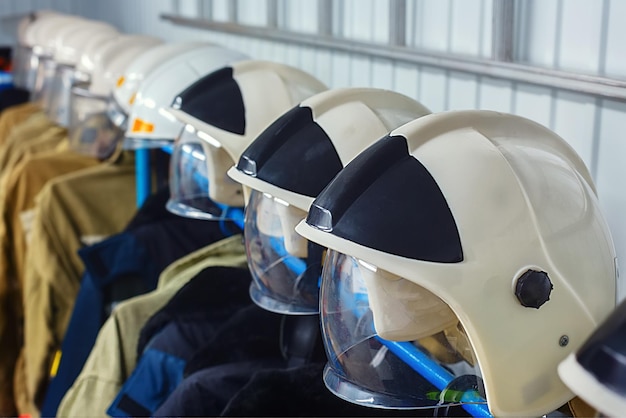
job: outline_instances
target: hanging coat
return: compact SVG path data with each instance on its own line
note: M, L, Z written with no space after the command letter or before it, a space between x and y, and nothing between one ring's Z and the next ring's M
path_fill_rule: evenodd
M190 253L226 237L219 223L181 217L170 213L164 208L170 193L166 186L148 198L123 232L92 246L81 249L79 253L85 265L85 270L70 322L62 344L59 366L48 387L41 412L43 416L55 416L59 403L82 369L102 325L110 313L111 307L125 299L156 289L159 274L171 263Z
M0 114L0 148L2 147L13 128L23 122L36 112L40 111L41 109L39 105L33 102L25 103L13 106L4 110Z
M349 402L338 397L326 388L323 382L323 372L326 362L315 362L303 366L281 369L262 370L254 374L244 387L234 396L217 416L232 417L263 416L280 417L330 417L353 416L357 417L376 416L384 417L389 416L417 417L450 416L456 417L471 416L461 408L455 407L445 408L441 411L435 412L431 409L421 409L399 410L374 408L362 406ZM174 414L178 416L184 416L184 412Z
M146 323L141 332L138 345L139 360L132 374L126 381L107 412L112 416L125 416L134 414L125 407L134 405L133 410L140 406L146 415L151 415L178 385L182 379L185 366L196 351L212 340L237 312L254 304L248 295L251 278L248 268L220 267L206 268L177 292L171 300ZM276 318L274 328L279 328L279 315L272 314L272 318ZM276 332L276 339L271 341L279 355ZM214 344L220 344L222 340L217 340Z
M98 416L105 417L107 409L136 366L137 358L137 344L140 331L150 317L164 306L182 286L207 267L222 266L247 267L247 260L241 235L235 235L210 245L187 256L168 266L159 277L159 282L155 291L128 300L118 304L99 332L96 342L80 374L70 389L65 395L59 407L57 416L69 417Z
M93 244L111 235L122 231L136 211L135 202L135 180L134 152L122 152L111 161L57 178L47 183L37 198L30 242L26 252L24 282L24 347L21 366L16 369L16 391L19 395L18 412L38 416L54 355L59 348L70 318L84 268L77 251L84 246Z
M13 168L27 157L38 153L50 151L67 149L69 146L66 129L55 124L42 112L36 112L25 121L13 128L0 148L0 184L7 180L3 180L10 172Z
M11 108L28 102L30 98L30 92L25 89L17 87L11 87L0 91L0 113Z
M0 341L3 341L3 359L1 375L12 376L15 363L23 342L23 312L22 299L24 258L34 207L34 198L49 179L98 164L98 160L72 152L50 153L40 153L25 160L10 172L0 202L0 214L2 218L0 225L0 280L4 283L0 286L10 288L12 292L7 295L6 303L1 304L3 311L2 318L12 318L12 324L7 321L0 322ZM10 308L12 312L6 312Z
M7 114L3 113L4 128L10 125L7 120L14 116L13 123L23 115L30 115L21 123L17 124L8 136L5 142L0 143L0 156L7 159L0 167L0 201L6 201L5 197L10 187L7 183L11 171L26 155L32 155L52 148L62 141L66 131L61 128L53 126L50 121L41 111L37 111L38 107L26 106L21 106L13 112ZM16 411L15 398L16 394L13 389L13 380L16 361L17 351L21 345L22 338L19 331L21 327L21 298L15 296L20 293L20 287L15 277L0 277L0 337L3 343L3 348L0 352L0 413L7 416L14 415ZM14 148L19 150L14 158L9 150ZM1 235L7 225L0 225ZM47 145L41 148L40 138ZM49 143L54 146L48 148ZM17 146L20 141L24 143ZM12 148L9 144L16 145ZM13 251L13 247L8 250Z
M285 368L287 361L281 348L280 340L283 315L270 312L252 304L238 312L218 329L212 339L208 340L201 349L197 350L184 369L184 378L176 388L156 411L151 411L151 416L171 416L174 410L176 416L216 416L225 406L231 397L241 389L255 372L264 369ZM135 400L129 392L130 401ZM131 405L140 403L127 402Z

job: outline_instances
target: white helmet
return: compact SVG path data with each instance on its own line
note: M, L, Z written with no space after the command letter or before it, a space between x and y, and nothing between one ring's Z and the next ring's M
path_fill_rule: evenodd
M98 53L94 58L94 62L96 67L92 74L89 89L92 94L100 96L109 97L113 92L117 82L131 63L135 60L137 56L148 50L155 48L161 45L163 41L154 37L143 35L122 35L117 38Z
M31 69L30 60L32 49L27 44L28 29L34 24L39 15L33 12L30 12L21 17L17 25L16 31L17 39L13 60L13 84L17 87L28 89L28 82L29 78L33 79L33 84L36 71L36 69Z
M72 32L78 28L82 28L88 21L84 19L71 16L54 16L46 20L36 27L36 40L37 44L33 49L34 53L38 56L38 70L34 96L35 100L41 102L42 107L49 112L49 107L61 82L60 75L57 70L60 64L54 59L58 44L58 40L67 38L67 34Z
M387 90L368 88L345 88L325 91L305 100L275 121L253 141L240 157L236 166L227 171L229 176L252 191L245 212L244 233L249 266L254 280L250 289L251 298L264 309L285 314L317 314L319 310L319 281L323 248L307 241L295 232L295 225L304 219L312 201L345 165L369 145L392 130L414 119L430 113L422 104L404 95Z
M101 31L103 32L98 31L90 37L85 45L76 65L77 78L83 80L88 81L91 79L91 75L100 64L102 53L106 50L107 46L116 41L119 37L124 35L117 32Z
M618 417L623 416L626 409L626 357L626 346L625 342L626 328L626 301L622 301L606 320L601 324L575 353L571 353L558 367L558 373L565 384L578 396L602 414L595 416Z
M252 141L276 119L289 109L303 100L326 89L325 85L306 72L290 66L273 62L252 60L236 63L206 76L178 95L169 112L186 125L177 141L171 161L170 190L171 199L166 206L171 212L190 217L207 218L224 215L221 211L215 212L215 203L222 205L240 207L244 205L242 186L228 177L226 173Z
M109 24L103 22L90 20L83 20L76 23L77 24L68 25L58 32L54 40L54 46L53 59L59 65L63 65L75 67L79 61L82 54L90 43L91 39L99 37L103 34L117 35L119 33L115 27Z
M33 24L29 25L25 32L24 42L26 46L33 48L33 52L39 56L47 56L51 57L54 53L55 43L58 33L74 23L81 22L85 22L84 18L78 16L54 13L47 13L36 18Z
M157 44L162 41L155 38L141 35L120 35L110 42L102 44L101 49L92 51L92 56L83 60L93 64L93 68L89 74L90 82L78 84L72 88L71 105L71 115L69 135L71 148L79 152L103 159L109 156L123 136L123 131L113 125L107 116L106 111L108 98L113 89L115 82L138 53Z
M28 55L28 66L26 82L27 88L33 92L32 101L39 101L41 98L41 92L46 81L50 81L54 75L55 65L51 58L54 52L54 43L58 32L63 30L63 28L84 19L74 16L51 13L37 18L26 30L24 40L25 47L29 50Z
M15 34L17 39L17 46L25 45L26 35L28 27L36 20L37 14L33 12L30 12L25 14L20 17L17 23L16 32Z
M600 209L591 176L581 159L562 138L540 125L521 117L487 111L456 111L426 116L396 129L355 158L314 201L305 221L296 226L297 233L329 249L324 264L321 294L322 322L329 361L325 375L326 385L338 395L356 402L391 408L458 403L467 409L486 407L496 416L538 416L551 412L573 397L557 375L557 367L614 308L616 277L612 239ZM436 376L418 375L395 356L396 352L427 361L427 370L437 370Z
M108 114L113 123L121 129L126 130L127 121L131 108L135 101L136 95L140 85L143 80L152 70L175 56L190 50L211 44L203 42L169 42L151 48L137 56L127 67L122 75L118 79L108 104Z
M171 145L179 134L182 127L179 121L163 111L162 107L169 107L177 94L203 76L236 61L249 58L240 52L214 45L208 45L201 48L196 48L177 55L152 70L141 83L131 110L124 143L125 148L130 149L145 147L159 147L165 145Z
M56 65L55 73L53 81L45 86L50 88L48 93L44 92L42 96L48 100L44 105L50 118L62 126L68 127L70 120L70 102L71 88L76 81L87 81L76 78L80 74L75 67L92 36L98 37L102 34L119 34L113 26L101 22L91 21L84 21L76 24L69 25L56 36L54 55L52 59Z

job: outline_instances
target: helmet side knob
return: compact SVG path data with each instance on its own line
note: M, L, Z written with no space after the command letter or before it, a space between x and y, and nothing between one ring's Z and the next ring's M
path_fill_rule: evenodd
M553 287L547 273L543 271L529 269L522 274L517 280L515 288L515 295L522 306L538 309L549 300L549 297Z

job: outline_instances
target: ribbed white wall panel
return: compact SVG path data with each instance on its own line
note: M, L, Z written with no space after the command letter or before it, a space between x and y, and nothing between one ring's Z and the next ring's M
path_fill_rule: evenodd
M488 78L482 78L478 84L479 94L478 108L482 109L498 111L510 113L512 112L513 99L514 95L513 84L510 82L505 80Z
M449 74L448 85L448 100L446 106L451 109L472 109L478 107L478 91L477 76L460 73L452 72Z
M332 78L330 86L333 87L350 87L351 72L352 62L351 55L346 53L341 52L339 53L332 53Z
M195 1L183 0L177 2L177 13L182 16L189 17L195 17L199 16L200 12L200 1Z
M560 9L561 30L559 34L559 40L557 58L557 67L566 70L570 70L594 74L598 74L601 55L602 33L603 29L602 24L603 1L573 0L560 1Z
M594 99L588 96L570 92L557 92L554 98L554 113L552 116L553 124L552 128L570 143L583 159L589 168L593 169L594 154L593 156L594 143L596 139L594 134L596 111L596 104Z
M330 86L334 84L333 77L333 55L330 51L318 49L315 52L316 59L315 60L314 71L319 80Z
M526 117L551 128L552 96L551 89L535 86L518 84L514 90L513 105L512 111L517 114Z
M341 34L345 37L350 39L380 43L386 43L389 38L389 0L339 0L338 4L339 10Z
M489 57L491 53L492 32L491 27L493 0L407 0L407 36L406 43L411 46L441 52L447 52L480 57Z
M418 99L434 112L452 109L482 108L515 113L532 119L556 131L574 147L592 171L597 183L601 203L611 227L619 257L626 266L626 195L623 184L626 179L626 140L626 103L598 99L592 96L505 80L404 63L361 55L175 26L160 19L161 13L175 13L175 3L188 11L200 9L196 0L112 0L87 2L83 0L17 0L0 3L0 16L18 11L50 7L108 21L127 32L147 33L169 40L209 40L244 52L255 58L272 60L296 66L310 72L331 87L370 86L392 89ZM626 16L626 3L622 0L523 0L516 9L520 17L516 26L516 59L539 66L626 77L626 28L621 17ZM491 57L493 0L406 0L406 42L409 46L442 52L486 58ZM337 0L333 3L334 33L355 40L384 43L389 39L389 0ZM313 33L317 30L317 0L278 0L277 27ZM267 0L238 0L238 20L255 25L267 19ZM228 20L230 0L211 0L211 16L217 20ZM621 286L620 298L626 296L626 286Z
M603 48L606 57L603 70L605 74L625 78L626 76L626 46L626 25L624 21L626 14L626 3L622 0L604 0L607 4L603 17L606 24L606 43Z
M373 58L371 61L371 81L369 84L370 86L383 89L393 89L393 75L393 65L392 61L379 58Z
M624 189L624 182L626 178L626 142L623 134L625 130L626 104L607 100L603 103L599 125L599 149L597 173L595 178L601 205L609 223L617 251L618 261L621 265L623 274L626 265L626 220L624 216L626 212L626 193ZM626 273L622 275L619 284L619 293L622 297L626 297Z
M268 4L267 0L237 0L237 18L239 23L255 26L263 26L267 25L268 8Z
M278 0L278 27L299 32L312 33L316 33L318 25L318 0L301 0L297 1L289 0Z
M407 45L419 48L443 52L448 52L450 45L450 12L451 0L408 0L407 7Z
M546 67L552 67L556 65L560 30L560 18L558 17L560 0L527 0L520 3L520 16L524 16L519 23L519 33L517 47L517 58L519 61Z
M230 21L229 8L228 3L229 5L230 0L212 0L212 16L214 20L221 21ZM189 0L179 0L182 1L191 1ZM201 1L203 0L198 0Z
M450 40L448 52L474 56L486 57L490 57L491 53L491 35L492 1L488 0L451 0L449 21L446 26L449 26Z
M394 77L393 90L414 98L418 99L418 93L420 90L420 79L421 77L419 68L405 63L399 63L393 66L393 75ZM431 110L433 110L430 104L422 103Z

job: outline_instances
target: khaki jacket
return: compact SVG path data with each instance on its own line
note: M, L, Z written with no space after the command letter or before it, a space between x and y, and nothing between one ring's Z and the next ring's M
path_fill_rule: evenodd
M160 274L157 289L150 293L132 298L119 304L102 327L95 344L78 378L63 399L57 412L58 416L68 417L73 416L107 417L106 411L125 381L135 368L137 360L137 344L140 331L150 317L163 307L176 293L183 286L204 268L215 266L247 267L247 260L241 234L217 242L195 252L173 263Z
M38 408L44 396L54 355L59 348L70 318L84 268L77 252L83 246L93 244L124 229L135 213L135 166L133 152L122 152L114 160L59 177L47 183L37 197L32 223L31 238L25 255L24 288L24 348L15 375L16 401L19 413L38 416Z
M11 167L23 158L13 158L11 150L17 148L21 150L16 153L23 157L35 153L41 149L50 149L46 146L40 148L39 137L43 136L44 145L50 143L57 144L62 141L65 136L65 130L52 125L48 118L41 112L31 107L15 106L17 107L5 110L0 118L3 123L4 128L9 129L10 121L16 123L6 137L0 137L0 159L4 161L4 165L0 165L0 201L6 201L4 197L8 190L7 183ZM11 416L16 414L12 382L15 363L16 351L21 344L21 338L16 331L16 326L21 323L21 315L16 315L17 312L21 312L21 298L14 296L19 293L19 288L15 279L6 277L0 277L0 341L2 345L0 352L0 416ZM33 150L29 150L28 144L35 144ZM25 119L21 123L17 123L21 116ZM0 225L0 230L4 229L5 225ZM26 118L28 111L33 112ZM17 114L20 110L24 114ZM16 117L12 120L10 116Z
M0 396L13 404L13 379L14 367L23 342L23 309L22 300L23 278L23 266L26 248L26 243L32 221L35 197L48 180L70 172L93 166L100 162L96 159L68 151L63 152L51 152L38 154L21 162L7 176L3 197L0 201L0 215L2 219L0 225L0 287L10 290L2 295L0 319L0 340L3 344L0 360ZM15 406L6 411L14 410L10 415L15 415ZM10 414L3 409L1 415Z
M10 167L9 161L12 160L14 155L23 155L23 151L17 152L16 149L28 149L32 144L40 141L40 137L47 131L52 128L56 131L63 131L66 137L66 130L53 123L42 111L36 111L22 122L12 127L0 145L0 175L3 175L6 169ZM12 166L16 165L13 162Z
M22 104L13 106L4 110L0 114L0 145L1 147L15 125L16 126L28 119L33 114L41 110L38 104L31 102Z
M0 158L3 159L0 166L0 176L4 178L9 175L11 170L15 168L19 163L32 156L42 153L54 151L61 151L69 148L69 143L66 129L56 125L48 126L44 131L33 137L22 137L14 134L21 131L17 129L25 124L23 124L13 130L13 134L11 134L2 148L0 148Z

